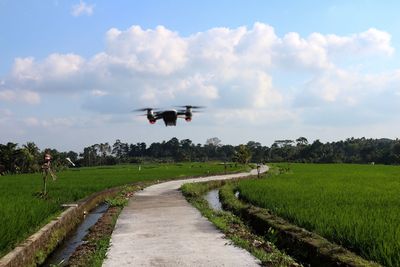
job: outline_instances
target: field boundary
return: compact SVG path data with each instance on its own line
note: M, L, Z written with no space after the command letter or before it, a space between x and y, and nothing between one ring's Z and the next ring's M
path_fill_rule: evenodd
M228 210L247 221L257 234L271 236L279 247L283 248L290 252L289 254L299 260L314 266L382 266L377 263L369 261L342 247L329 241L321 236L289 223L284 219L273 214L268 210L263 208L257 207L239 200L234 196L235 186L231 184L227 184L220 189L220 200L224 209Z
M83 220L85 211L89 211L107 198L115 196L123 187L114 187L116 188L107 189L93 194L77 202L77 207L69 207L58 216L32 235L6 255L0 259L0 267L10 267L33 266L43 263L46 258L53 250L65 237L73 229Z
M68 208L36 232L20 243L12 250L0 258L0 267L9 267L36 266L42 264L45 260L73 229L75 229L84 218L84 212L92 210L95 207L101 202L108 198L113 198L123 189L124 185L122 185L97 192L76 202L77 206ZM173 177L161 180L147 181L138 181L133 183L125 184L126 185L138 186L138 190L153 184L161 183L181 179L187 179L217 175L218 174L200 174L196 175L191 175L183 177ZM229 172L229 174L242 173L241 169L233 172Z

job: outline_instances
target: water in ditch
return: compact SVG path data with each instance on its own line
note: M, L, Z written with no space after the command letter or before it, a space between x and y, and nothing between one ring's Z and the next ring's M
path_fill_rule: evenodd
M46 260L42 266L46 267L55 266L53 265L61 266L65 266L68 262L68 260L78 246L82 244L84 238L88 232L89 228L92 227L107 210L109 206L105 203L101 203L87 215L85 217L81 224L77 227L73 233L66 238L63 242Z
M219 189L215 189L210 191L203 197L207 200L207 201L211 208L216 211L221 211L222 209L222 205L219 198Z

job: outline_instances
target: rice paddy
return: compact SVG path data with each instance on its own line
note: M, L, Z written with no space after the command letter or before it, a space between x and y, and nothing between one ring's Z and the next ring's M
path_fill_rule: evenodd
M265 179L253 180L244 180L239 182L239 189L241 197L255 205L266 208L295 224L317 233L357 253L367 259L372 260L387 266L400 266L400 166L395 166L336 164L286 164L272 166L290 170L286 173L272 175Z
M55 181L48 181L48 195L47 199L40 198L36 194L42 190L42 181L41 174L28 174L0 176L0 256L2 256L15 247L15 246L48 222L62 211L61 204L74 202L98 191L109 188L135 182L160 180L174 178L182 178L188 176L193 176L206 175L216 173L224 173L224 166L216 163L185 163L183 164L149 164L141 165L140 170L138 165L126 165L89 168L72 169L57 173L58 179ZM235 167L231 166L228 171L233 171L240 170L240 167Z

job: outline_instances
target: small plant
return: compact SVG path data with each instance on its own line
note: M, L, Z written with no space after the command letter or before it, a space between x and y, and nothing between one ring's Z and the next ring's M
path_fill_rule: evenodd
M127 200L125 197L117 196L119 197L111 198L106 199L106 203L110 206L120 207L124 207L128 202L128 198Z
M60 267L64 266L65 259L64 261L64 259L59 262L60 263L55 264L51 264L48 266L53 267Z
M276 244L278 240L277 234L276 230L270 227L267 231L266 235L266 239L270 241L272 243Z

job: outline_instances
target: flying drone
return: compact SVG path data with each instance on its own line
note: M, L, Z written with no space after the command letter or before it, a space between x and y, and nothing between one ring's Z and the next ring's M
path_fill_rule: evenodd
M134 110L137 111L146 111L146 114L143 115L148 117L147 118L150 123L151 124L155 124L157 120L162 119L163 119L164 122L166 126L176 126L177 118L182 118L186 120L184 121L190 122L192 119L193 113L197 112L197 111L193 109L197 109L204 108L201 106L195 106L187 105L185 106L178 106L178 108L186 108L184 109L178 110L174 109L166 110L160 110L153 108L145 108Z

